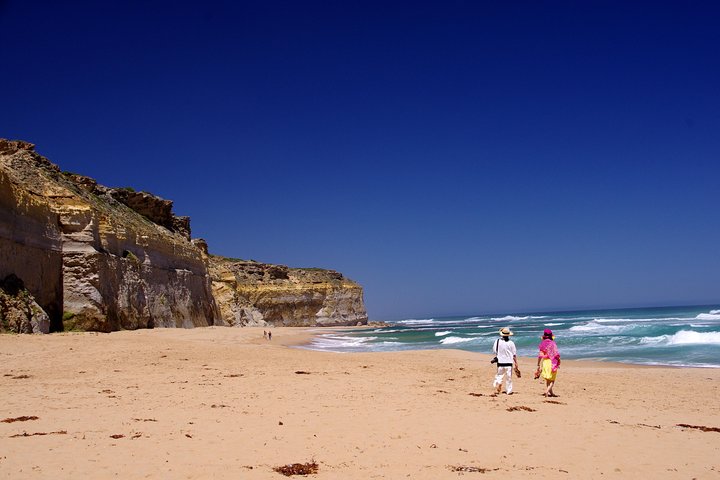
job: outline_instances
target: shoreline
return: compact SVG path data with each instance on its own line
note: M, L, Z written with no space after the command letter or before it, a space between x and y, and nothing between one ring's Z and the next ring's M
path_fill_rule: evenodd
M611 365L622 366L632 368L636 367L651 368L688 369L712 370L716 369L720 370L720 366L703 365L676 365L654 364L646 364L608 360L602 360L591 358L575 358L571 359L562 359L563 364L569 362L573 363L578 362L592 365L596 364L601 365ZM487 357L488 360L493 357L489 353L453 348L402 349L404 350L380 352L376 351L354 352L337 351L306 348L307 350L320 352L341 354L356 353L365 353L369 354L403 352L442 351L449 351L454 350L478 355ZM313 338L321 334L318 330L341 331L349 331L370 328L365 326L354 326L346 327L282 327L280 328L298 329L307 329L308 333L304 339L304 343L297 343L289 346L303 347L311 344ZM525 356L518 356L518 358L535 361L537 357ZM244 328L261 328L259 327L241 327Z
M290 463L318 462L318 479L412 478L417 479L458 478L454 468L483 469L489 478L627 478L640 476L670 478L706 478L720 473L720 434L677 425L720 427L720 370L640 366L605 362L563 361L555 390L559 398L545 399L541 382L532 379L535 358L519 358L523 377L514 381L514 395L490 396L494 370L488 355L452 349L338 354L293 347L309 339L319 329L300 327L273 328L273 341L263 341L262 328L209 327L200 329L163 329L116 332L108 334L74 333L0 336L0 388L4 401L0 408L0 419L39 418L0 424L0 478L109 478L122 475L132 478L230 478L263 479L284 478L272 469ZM554 441L550 457L540 441L547 436Z
M376 351L351 352L303 348L311 345L314 337L330 332L361 330L369 327L363 326L353 326L293 327L245 327L210 326L187 329L166 328L125 330L106 333L102 332L57 332L43 335L35 334L0 333L0 338L5 336L22 338L29 337L76 336L94 335L92 336L113 335L126 332L183 331L221 330L226 329L240 333L236 338L249 344L273 346L300 347L304 350L313 352L342 355L352 354L367 355L400 353L408 352L449 351L464 352L488 361L493 357L489 353L473 351L455 348L413 349L380 352ZM605 365L620 368L679 369L720 370L720 367L710 366L649 364L629 363L607 360L601 360L590 358L562 359L563 364L578 364L575 366L601 367ZM523 356L518 356L522 364L535 361L537 357ZM263 331L270 331L275 332L272 340L263 339Z

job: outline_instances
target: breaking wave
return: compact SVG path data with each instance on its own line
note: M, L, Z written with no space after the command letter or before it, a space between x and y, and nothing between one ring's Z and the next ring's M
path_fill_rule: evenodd
M444 338L439 342L442 344L446 345L451 344L455 344L469 342L477 339L473 338L451 337L446 337L448 338Z
M664 335L653 337L642 337L639 343L647 345L660 345L664 346L681 345L720 345L720 332L699 332L688 330L682 330L672 335Z

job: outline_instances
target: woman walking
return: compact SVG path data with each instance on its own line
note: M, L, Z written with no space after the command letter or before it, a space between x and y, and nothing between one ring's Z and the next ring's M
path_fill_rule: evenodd
M546 382L546 386L545 397L556 397L553 391L553 387L556 380L557 372L560 365L560 355L556 344L554 340L554 335L550 329L545 329L543 335L541 343L539 345L539 349L537 365L537 369L535 375L536 379L542 376Z

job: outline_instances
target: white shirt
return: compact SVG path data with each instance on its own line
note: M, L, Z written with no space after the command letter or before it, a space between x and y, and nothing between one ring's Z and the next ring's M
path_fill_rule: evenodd
M516 354L516 348L514 342L511 340L505 341L501 338L495 342L493 348L493 352L497 355L498 359L498 363L513 364L514 362L513 358Z

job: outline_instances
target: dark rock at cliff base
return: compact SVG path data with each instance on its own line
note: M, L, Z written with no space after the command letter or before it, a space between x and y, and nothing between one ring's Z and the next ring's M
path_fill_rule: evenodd
M25 333L48 333L50 329L50 319L48 315L37 303L34 298L26 288L23 281L12 273L0 281L0 332Z

